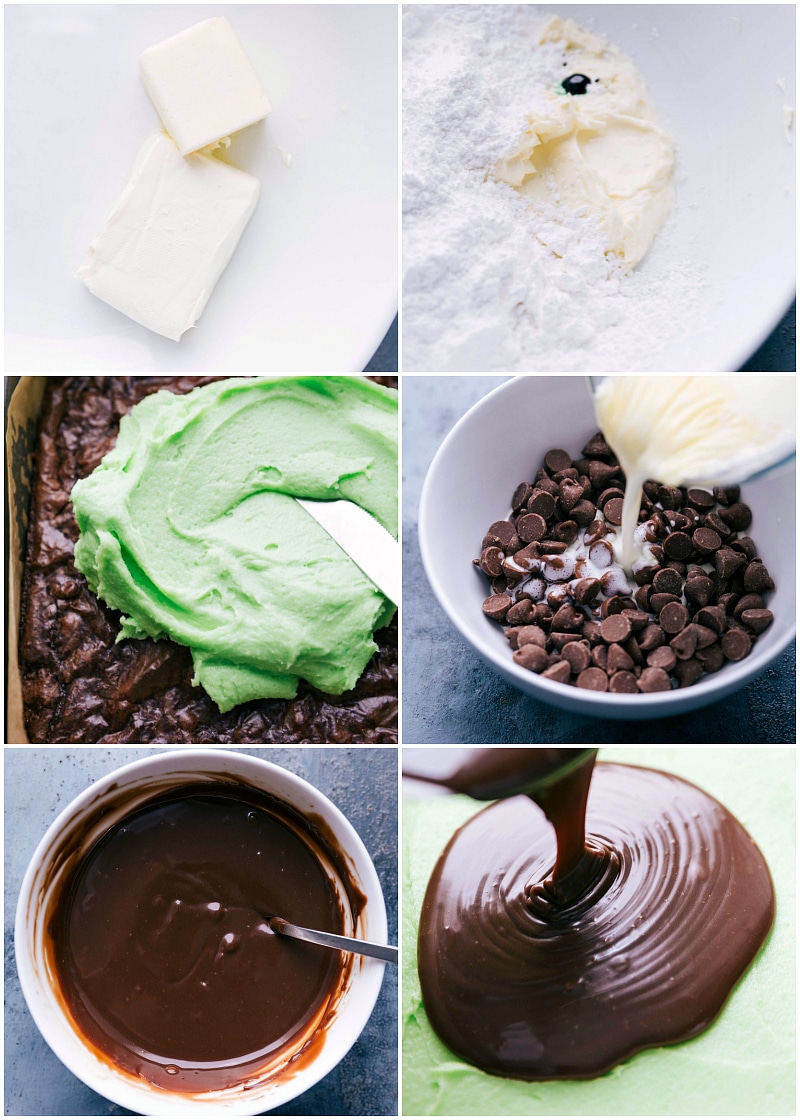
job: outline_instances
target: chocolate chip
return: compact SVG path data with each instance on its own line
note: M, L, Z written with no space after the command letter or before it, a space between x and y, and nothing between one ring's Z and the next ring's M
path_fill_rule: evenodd
M717 605L713 605L700 609L695 617L696 622L712 630L718 635L724 632L726 625L726 618L724 609Z
M591 458L611 458L613 454L601 432L597 432L584 446L582 450L582 455Z
M718 642L711 645L697 650L696 656L697 660L701 663L706 673L710 673L718 671L724 663L724 656L721 647Z
M512 656L515 663L528 670L537 673L542 673L546 670L549 660L548 655L543 648L535 644L529 643L517 649Z
M622 694L635 694L638 690L637 679L632 672L621 671L614 674L611 678L609 685L609 691L613 693Z
M519 536L524 542L529 543L540 541L545 535L547 530L547 526L544 518L537 513L525 513L518 518L516 529Z
M541 567L542 574L548 581L556 583L564 582L572 578L574 570L574 562L571 558L550 555L542 558Z
M559 486L559 500L561 505L565 512L569 512L583 497L583 489L579 482L574 482L568 479L561 482Z
M740 491L739 485L730 487L715 487L713 491L714 496L721 506L729 506L739 501Z
M726 524L732 529L738 532L745 530L749 527L752 521L752 512L749 506L740 502L736 502L721 510L719 515Z
M604 568L608 567L612 564L614 557L613 549L610 543L600 539L590 546L588 555L591 562L598 568Z
M601 602L600 607L600 615L602 621L612 615L621 614L627 605L621 596L616 595Z
M684 588L684 593L686 600L699 607L705 607L711 602L715 591L715 585L713 580L704 574L702 574L692 579L687 581Z
M551 475L568 468L572 467L572 458L564 449L551 449L544 455L544 465Z
M679 660L676 665L673 671L675 676L678 680L681 688L688 687L697 682L703 673L703 666L700 661L693 657L685 660Z
M480 566L483 572L488 576L494 578L501 574L503 562L505 555L502 549L496 546L492 546L483 550L480 560Z
M493 523L489 528L487 536L504 548L512 541L517 532L513 523L507 520L501 520Z
M735 609L740 597L734 593L726 592L719 595L717 605L722 608L726 615L733 615Z
M623 498L614 497L605 502L603 508L603 512L607 520L613 525L620 526L622 521Z
M537 625L525 625L517 628L516 647L520 648L525 645L534 644L545 650L547 642L547 636L542 628ZM506 631L507 637L511 631Z
M629 619L633 633L637 633L645 628L649 621L649 616L646 612L629 608L627 608L621 613Z
M652 585L653 589L658 593L666 593L678 596L682 593L683 582L679 574L673 568L665 568L657 571L653 578Z
M554 658L556 661L568 643L573 644L580 640L580 634L573 632L559 632L555 630L551 630L548 639L549 643L557 654Z
M729 542L735 532L722 521L721 517L716 513L711 513L706 515L705 521L706 527L713 529L720 537L723 542Z
M684 560L691 554L693 548L692 539L685 533L681 531L677 531L670 534L666 539L663 546L665 554L671 559Z
M484 600L482 608L485 615L488 617L499 621L505 618L506 613L512 604L512 600L508 595L502 594L495 594Z
M603 692L607 691L608 687L608 678L605 672L600 668L595 666L583 670L579 675L577 681L577 686L582 689L586 689L594 691Z
M583 637L589 642L591 646L597 646L602 643L601 628L601 624L594 620L587 620L584 624L582 630Z
M576 602L583 605L587 605L597 598L601 589L600 581L595 578L587 578L580 579L571 586L572 593Z
M702 527L695 530L692 537L692 541L698 552L709 555L715 553L720 547L722 542L719 536L713 529Z
M604 520L596 520L589 525L584 534L584 543L590 545L603 538L608 535L608 527Z
M513 494L511 505L515 513L525 506L533 492L533 488L528 482L523 482L518 485Z
M577 536L578 532L578 526L576 522L572 520L564 520L553 526L551 532L551 536L567 545L571 544Z
M564 480L569 480L574 482L578 482L579 475L577 470L574 466L570 466L553 474L553 481L560 485Z
M693 656L695 652L697 644L697 634L693 625L687 625L671 640L669 644L679 660L686 660Z
M564 647L562 656L564 660L568 661L573 675L578 675L590 666L591 658L590 649L586 643L582 641L571 642Z
M568 604L565 604L557 610L553 617L551 625L553 630L560 631L578 632L581 631L585 618L584 614Z
M634 663L629 654L618 644L612 644L609 648L607 660L607 672L611 675L621 670L630 671L633 669Z
M659 486L658 500L664 510L678 510L684 503L683 494L679 487Z
M551 479L543 470L540 477L538 474L533 487L535 491L543 491L556 498L559 492L558 484Z
M611 615L604 620L601 625L601 635L604 641L609 643L626 641L632 631L630 619L620 613Z
M726 659L730 661L737 661L742 659L749 653L751 646L750 638L744 630L736 628L727 631L723 636L721 640L721 649Z
M571 670L569 662L565 660L559 660L543 672L542 676L548 679L557 681L564 684L568 683L571 675Z
M565 552L567 548L567 544L561 541L556 541L547 539L537 543L541 556L555 556L560 555Z
M692 488L687 491L687 500L688 504L698 510L702 511L711 510L715 506L716 501L712 493L702 489L696 488Z
M495 578L491 582L492 591L494 595L504 594L508 587L508 583L504 575Z
M764 609L751 609L743 611L741 616L742 620L751 631L757 635L761 634L774 620L774 615L770 610Z
M668 646L659 646L647 655L647 662L648 666L662 669L666 672L670 672L674 667L677 660L677 656L674 650Z
M613 478L614 480L619 473L619 466L611 465L595 460L590 463L589 470L589 477L592 484L599 492L608 486Z
M580 527L585 528L592 524L597 512L597 508L593 502L583 498L571 509L571 519Z
M747 562L741 554L726 546L719 549L714 558L715 568L721 579L728 579L741 567Z
M635 594L635 601L639 608L644 611L649 611L649 602L652 590L651 585L643 585L638 588Z
M665 593L654 593L650 595L649 605L651 610L655 615L659 615L661 611L668 603L680 603L680 596Z
M666 640L666 635L660 626L655 623L649 623L643 630L638 639L639 649L646 653L664 644Z
M744 573L744 590L749 593L761 593L769 590L773 590L775 586L773 581L764 565L758 561L754 560L749 563Z
M641 675L638 680L638 687L641 692L646 693L664 691L668 691L672 688L667 674L663 669L656 667L648 667L642 671Z
M749 537L745 536L731 541L730 545L733 550L744 556L748 560L756 559L757 551L754 541Z
M594 665L599 668L605 671L607 667L608 655L608 646L602 645L593 647L591 651L591 658Z
M523 570L529 572L539 570L541 556L537 545L533 543L513 554L514 563Z
M603 509L606 503L610 500L617 498L624 499L624 491L619 485L615 485L601 492L597 500L597 504L600 509Z
M766 608L766 604L764 599L761 595L754 593L748 593L739 599L732 613L734 618L740 619L745 610L758 610Z
M506 615L506 622L511 625L523 625L531 623L534 617L533 610L533 605L531 601L527 599L522 599L509 608Z
M527 512L540 515L545 521L550 520L554 517L556 508L556 502L554 497L550 494L543 490L537 490L532 493L527 502Z
M717 641L718 634L713 628L702 625L694 621L693 625L697 638L697 650L706 648Z
M665 605L659 614L659 623L666 633L676 635L688 624L689 616L686 607L679 603L674 603L670 602Z

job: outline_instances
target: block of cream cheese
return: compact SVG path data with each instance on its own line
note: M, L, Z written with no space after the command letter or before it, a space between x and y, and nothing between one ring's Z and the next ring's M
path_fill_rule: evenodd
M270 111L270 104L257 76L230 23L221 16L201 22L144 51L140 57L140 73L144 86L164 125L182 155L204 148L266 117Z
M208 155L196 154L183 158L167 134L160 132L150 135L138 152L131 177L97 237L91 243L88 254L77 274L93 294L147 328L176 341L197 322L219 278L228 263L255 208L259 194L259 180Z

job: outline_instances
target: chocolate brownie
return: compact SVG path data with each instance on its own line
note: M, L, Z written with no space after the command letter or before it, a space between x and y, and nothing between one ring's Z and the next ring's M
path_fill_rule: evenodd
M338 697L327 696L303 681L294 700L253 700L222 715L203 689L191 686L192 666L189 650L170 641L126 640L116 644L120 615L94 596L73 563L74 544L79 535L70 497L73 483L91 473L115 443L121 417L144 397L162 388L183 394L218 377L97 377L49 378L43 403L31 501L20 627L20 663L26 728L31 742L124 743L351 743L392 744L397 742L397 620L374 636L379 648L354 689ZM396 387L397 378L375 377L376 381Z

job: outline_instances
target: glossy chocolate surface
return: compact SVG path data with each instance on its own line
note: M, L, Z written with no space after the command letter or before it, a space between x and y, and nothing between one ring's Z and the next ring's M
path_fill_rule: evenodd
M532 1081L597 1076L641 1049L690 1038L711 1024L769 932L775 914L772 883L761 853L743 827L717 801L684 780L655 770L599 763L591 774L591 760L535 802L525 795L498 802L477 814L456 833L434 869L423 904L419 935L419 969L426 1012L437 1034L458 1055L490 1073ZM585 843L582 819L587 792Z
M342 954L275 935L264 919L276 915L318 929L345 933L341 903L311 839L268 795L218 782L179 788L150 800L115 824L77 864L49 924L63 996L82 1034L115 1064L166 1089L191 1092L229 1086L264 1068L293 1046L302 1046L322 1021L343 974Z

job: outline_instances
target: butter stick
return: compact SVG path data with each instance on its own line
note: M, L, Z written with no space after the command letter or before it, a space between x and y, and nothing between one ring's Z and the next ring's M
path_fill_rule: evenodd
M230 23L222 17L215 17L197 24L145 50L139 59L140 73L144 86L166 129L182 155L198 151L266 117L270 111L270 104L258 78Z
M217 282L228 263L255 208L261 186L256 178L203 153L182 157L168 135L161 132L152 134L140 148L129 180L76 275L94 295L154 332L176 341L198 321Z

